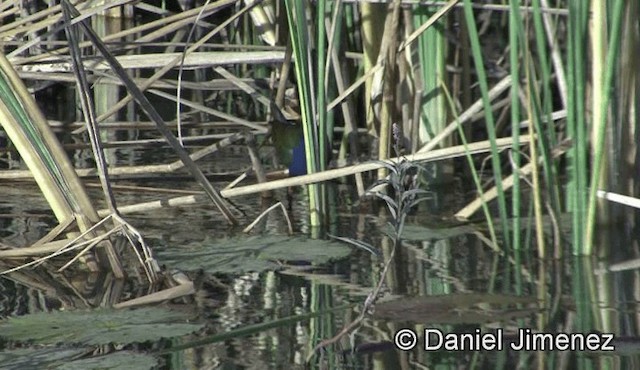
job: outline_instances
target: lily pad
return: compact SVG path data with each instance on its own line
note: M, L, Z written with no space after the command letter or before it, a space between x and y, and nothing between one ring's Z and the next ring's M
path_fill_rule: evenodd
M11 317L5 321L0 323L0 336L10 340L47 344L68 343L94 345L99 345L111 343L125 344L150 341L184 335L197 331L203 326L199 324L187 323L188 316L182 313L159 308L150 307L133 310L100 309L91 311L60 311L49 313L39 313L16 317Z
M439 295L415 297L406 297L378 303L372 316L376 319L396 321L407 321L425 324L470 324L494 322L500 322L517 318L527 317L538 312L537 301L534 297L526 297L479 293L466 293L462 294ZM525 307L516 307L517 304Z
M471 225L466 224L447 227L433 227L418 225L405 225L402 231L401 239L409 241L416 241L437 240L448 239L475 232L477 230ZM382 230L384 233L393 238L395 235L395 231L387 224Z
M106 370L110 369L125 370L142 370L154 368L157 364L157 359L151 355L129 351L120 351L101 356L91 357L70 362L57 367L54 369L63 370Z
M402 232L401 239L409 241L423 241L449 239L468 234L473 234L479 232L488 232L488 227L486 222L470 222L445 219L427 218L417 223L405 224ZM548 216L544 216L542 222L545 233L552 233L552 226L556 221L564 228L560 231L564 234L569 231L571 225L571 221L566 214L561 214L555 221ZM534 220L522 216L520 226L523 231L534 224ZM395 237L395 232L389 224L382 228L382 232L391 237ZM501 233L501 222L494 219L493 224L497 232ZM513 229L511 220L508 221L509 230Z
M202 269L210 273L236 273L257 272L280 269L280 265L275 261L299 261L320 264L325 263L333 259L338 259L348 256L352 250L347 246L331 240L326 240L274 235L267 235L221 239L208 239L200 243L195 243L184 246L170 248L156 252L159 259L172 267L187 271L191 270Z
M38 349L22 348L10 350L0 351L0 363L3 369L48 369L60 364L63 364L87 353L89 351L85 348L75 349L63 349L62 348L44 348Z

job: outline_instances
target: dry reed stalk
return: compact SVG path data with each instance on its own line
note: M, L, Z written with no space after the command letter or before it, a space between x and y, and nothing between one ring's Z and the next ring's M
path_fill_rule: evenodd
M265 133L267 132L267 127L258 125L250 121L237 117L228 114L205 106L204 105L182 99L179 100L181 104L201 111L210 114L219 118L228 120L237 124ZM177 98L172 95L158 90L150 89L149 92L169 100L176 102Z
M166 173L174 172L185 167L184 163L180 160L166 164L150 165L137 166L117 167L108 168L110 177ZM190 157L194 162L229 145L243 137L243 133L235 133L220 141L190 154ZM0 180L5 179L10 179L14 180L21 179L33 178L33 174L28 170L14 170L10 171L0 171ZM76 169L75 171L79 177L97 176L97 169Z
M264 191L311 184L353 175L357 173L376 170L385 165L380 162L366 162L360 164L291 178L276 180L261 184L249 185L237 188L226 188L220 191L221 195L226 198L259 193ZM435 150L427 153L418 153L401 158L411 161L428 162L459 157L466 155L465 149L471 154L485 153L490 150L490 143L486 142L471 143L467 147L461 146ZM122 214L137 212L145 212L166 207L181 206L201 203L203 195L189 195L163 200L159 200L118 207L118 211ZM496 141L499 148L504 149L512 145L512 138L501 138ZM524 135L519 138L522 145L529 142L529 135ZM394 158L383 162L390 162L400 160L400 158ZM99 210L99 215L105 215L106 210Z
M256 224L270 212L276 208L280 207L287 222L289 235L293 235L293 227L289 216L287 211L282 202L277 202L271 206L263 212L250 224L242 231L247 234Z
M161 19L150 22L134 27L106 36L101 40L104 42L110 42L126 38L143 32L153 28L160 27L160 29L146 34L136 40L139 42L146 42L163 36L185 26L192 24L202 8L196 8L191 10L183 12ZM69 47L62 47L58 49L51 50L46 54L41 54L28 57L12 57L11 61L15 64L13 65L37 62L41 61L52 56L63 55L69 52ZM222 7L229 5L229 1L222 3L220 1L204 6L205 14L210 14L214 13ZM80 48L90 47L91 43L87 41L79 44Z
M482 203L488 202L494 199L498 196L498 191L496 185L490 189L484 192L483 195L477 198L464 207L454 215L456 218L467 219L469 218L482 207ZM562 143L552 151L552 156L556 158L564 154L569 149L565 143ZM533 172L533 163L528 163L520 168L517 173L521 176L526 176ZM503 191L512 187L514 182L514 175L510 175L502 180ZM543 158L539 158L540 161Z
M262 64L281 63L284 59L284 52L278 51L262 51L240 52L217 51L213 52L194 52L187 55L184 60L183 69L190 69L231 64ZM124 55L116 56L116 60L121 64L124 69L158 68L163 67L170 63L174 59L181 56L181 53L148 53L139 55ZM51 63L25 64L15 66L16 70L21 72L40 73L70 73L74 70L71 62L62 62L56 61ZM108 71L112 69L109 64L103 61L84 61L85 68L94 71Z
M122 302L113 305L113 308L119 309L128 308L144 305L152 304L175 299L190 295L195 293L193 282L187 281L176 286L142 296Z

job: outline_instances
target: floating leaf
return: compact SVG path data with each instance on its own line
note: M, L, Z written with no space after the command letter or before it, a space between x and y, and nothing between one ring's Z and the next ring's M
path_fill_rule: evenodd
M534 304L538 301L533 297L522 297L505 295L478 293L470 293L466 294L457 294L411 297L406 297L378 303L372 316L376 319L396 321L409 321L424 324L452 324L498 322L518 318L527 317L539 311L538 307L516 308L515 305L529 305Z
M430 218L426 220L420 220L421 224L406 225L402 235L402 239L411 241L439 240L452 238L467 234L473 234L479 232L486 232L488 228L485 223L473 222L475 223L463 222L447 219L438 220ZM571 220L564 214L557 218L564 229L560 230L563 234L570 231ZM543 216L543 224L545 232L551 232L552 219L548 216ZM520 223L522 231L534 223L532 219L523 217ZM383 232L390 236L394 235L392 228L384 228ZM497 219L494 223L497 232L501 230L500 223ZM508 222L509 230L512 230L512 223ZM419 198L417 201L429 198ZM413 207L413 203L409 208Z
M209 239L202 242L158 251L158 257L165 263L179 269L187 271L201 269L211 273L235 273L258 272L268 270L275 270L281 267L276 261L301 261L320 264L348 256L352 250L336 241L297 237L270 235L255 236L224 239Z
M15 369L50 369L57 365L71 361L79 356L86 354L88 350L84 348L76 349L50 348L33 349L22 348L18 349L0 351L0 363L2 368Z
M137 342L143 342L184 335L199 330L203 325L187 323L188 316L182 313L159 308L150 307L133 310L100 309L91 311L60 311L48 313L45 312L10 318L0 324L0 336L12 340L25 342L27 341L46 344L67 343L78 343L92 345L98 345L111 343L126 344Z
M101 356L91 357L70 362L57 367L54 369L61 370L102 370L106 369L131 370L139 370L151 369L157 366L157 359L151 355L127 351L120 351Z
M477 230L472 225L468 224L439 228L417 225L405 225L402 232L401 237L404 240L415 241L436 240L447 239L467 234L473 233ZM384 227L383 232L391 237L395 234L391 227Z
M336 236L332 235L329 234L330 237L343 242L351 244L355 246L368 252L377 257L382 257L381 253L374 247L370 244L364 241L361 241L353 238Z

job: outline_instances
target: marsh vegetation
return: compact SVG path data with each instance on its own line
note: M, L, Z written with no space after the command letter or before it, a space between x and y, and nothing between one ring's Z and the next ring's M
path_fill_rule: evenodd
M0 190L0 338L0 362L18 368L128 366L140 368L214 368L234 365L246 368L413 368L443 366L477 368L620 368L639 361L637 324L638 254L636 219L640 24L640 4L625 0L435 1L220 0L216 1L44 1L0 2ZM404 352L393 349L393 335L407 326L417 331L425 327L456 334L503 330L508 338L524 327L539 333L614 333L617 352Z

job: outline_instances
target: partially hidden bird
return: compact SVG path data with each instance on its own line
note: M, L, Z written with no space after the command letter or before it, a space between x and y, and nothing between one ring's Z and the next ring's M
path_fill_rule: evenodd
M279 159L288 169L289 176L298 176L307 174L307 164L306 159L305 144L302 126L300 124L277 121L273 121L271 127L272 141Z

